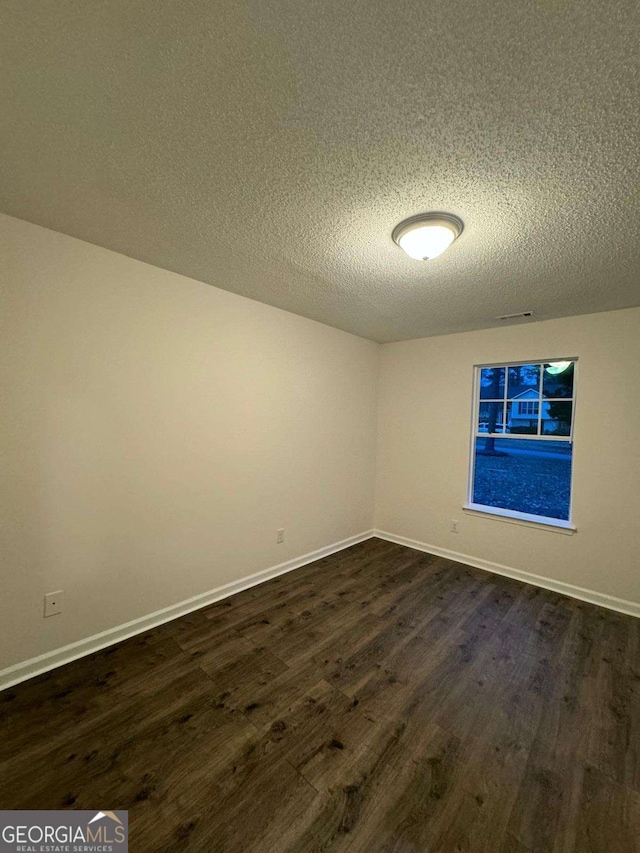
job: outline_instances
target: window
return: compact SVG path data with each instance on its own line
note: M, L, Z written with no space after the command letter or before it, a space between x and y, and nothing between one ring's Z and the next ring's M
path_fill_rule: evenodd
M481 366L475 367L473 439L467 508L569 528L570 516L576 359Z

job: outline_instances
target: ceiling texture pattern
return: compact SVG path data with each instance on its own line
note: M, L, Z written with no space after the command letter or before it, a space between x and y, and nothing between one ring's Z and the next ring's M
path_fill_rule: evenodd
M640 8L635 0L478 0L225 0L5 0L0 11L0 94L2 106L0 208L3 212L381 342L495 326L497 315L529 310L539 319L640 305L640 96ZM428 210L448 210L464 219L464 233L445 254L431 262L413 262L391 240L392 229L403 218Z

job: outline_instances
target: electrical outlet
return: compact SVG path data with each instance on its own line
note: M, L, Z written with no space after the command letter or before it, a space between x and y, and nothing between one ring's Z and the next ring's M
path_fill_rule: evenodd
M452 519L451 522L451 532L456 533L460 532L459 531L458 526L460 521Z
M62 590L49 593L44 596L44 616L45 618L62 613L63 603L64 594Z
M276 542L279 544L284 543L285 536L285 532L284 529L278 529L277 532Z

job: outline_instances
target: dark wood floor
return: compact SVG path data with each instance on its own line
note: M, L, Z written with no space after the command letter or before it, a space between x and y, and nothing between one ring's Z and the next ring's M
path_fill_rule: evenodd
M640 621L379 540L368 541L0 694L0 808L56 808L129 809L131 851L261 851L397 851L511 853L577 852L630 853L640 850Z

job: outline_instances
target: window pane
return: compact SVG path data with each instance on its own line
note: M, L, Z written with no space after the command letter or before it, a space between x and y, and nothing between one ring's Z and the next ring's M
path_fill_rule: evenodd
M481 370L480 383L480 399L497 399L504 398L505 384L505 367L496 367L494 368L484 368Z
M503 419L504 411L502 402L481 402L479 409L479 420L477 430L480 433L503 433Z
M482 505L502 508L530 514L565 520L569 520L569 510L572 456L572 443L535 439L502 439L485 436L476 438L473 495L473 502Z
M513 366L508 368L508 382L507 397L511 399L524 394L539 396L540 368L540 364L532 364L530 365L521 365Z
M512 401L507 404L507 427L506 432L513 434L534 435L538 435L538 412L540 403L538 399L530 400L521 398L520 400Z
M566 436L571 434L572 402L545 401L543 405L542 432L545 435L555 435Z
M575 362L556 362L544 364L543 385L543 394L545 397L558 398L569 398L573 397L574 366Z

